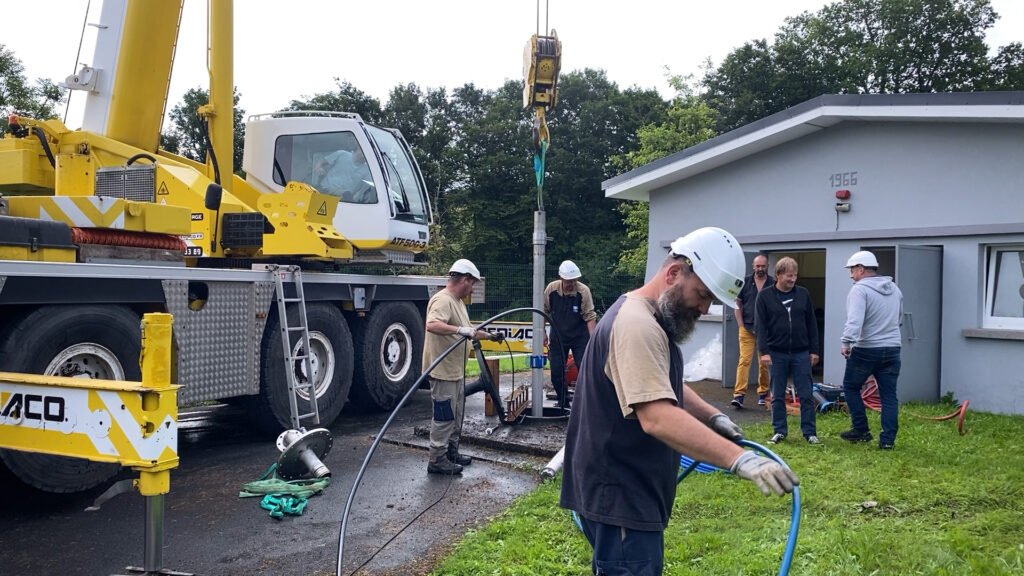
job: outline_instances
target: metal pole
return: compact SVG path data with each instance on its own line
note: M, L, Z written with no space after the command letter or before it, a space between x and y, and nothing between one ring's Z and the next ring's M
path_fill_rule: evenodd
M164 514L164 494L152 496L146 496L145 501L145 530L144 569L147 574L160 572L163 568L162 554L163 544Z
M544 210L537 210L535 214L533 244L534 254L533 307L539 310L544 310L543 296L545 277L544 278L546 237L545 214ZM538 418L543 416L544 392L544 375L543 366L534 365L532 372L532 406L531 415ZM542 355L543 349L545 321L543 317L533 314L533 339L531 349L531 355L537 357Z

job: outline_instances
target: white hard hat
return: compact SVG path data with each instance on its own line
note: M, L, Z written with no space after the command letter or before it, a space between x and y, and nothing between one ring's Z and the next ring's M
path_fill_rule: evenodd
M565 260L560 265L558 271L559 277L566 280L572 280L580 278L582 275L578 266L573 262L569 260Z
M453 263L449 271L449 274L457 273L469 275L478 280L482 279L480 273L476 266L468 259L459 259Z
M845 266L846 268L850 268L859 265L866 267L877 268L879 265L877 259L873 253L869 251L858 251L849 258Z
M736 308L735 301L743 287L746 265L742 248L733 235L723 229L715 227L705 227L694 231L672 242L670 246L671 254L688 258L695 273L718 300L731 308Z

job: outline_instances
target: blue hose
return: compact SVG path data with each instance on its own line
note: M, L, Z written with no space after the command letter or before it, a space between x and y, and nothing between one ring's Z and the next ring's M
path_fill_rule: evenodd
M779 576L787 576L790 568L798 536L801 513L801 499L799 486L795 486L792 493L791 522L789 533L786 546L779 571ZM739 440L738 444L761 453L785 468L789 468L787 464L777 455L766 447L751 441L745 440Z
M795 486L792 494L791 523L786 546L779 571L779 576L788 576L798 536L801 513L801 500L799 486ZM729 472L720 468L693 460L685 456L680 456L680 471L677 477L677 484L694 470L705 473L717 471ZM741 440L736 442L741 446L757 451L784 467L789 468L787 464L777 455L769 449L752 441ZM583 532L582 524L577 511L570 511L573 521L578 529Z

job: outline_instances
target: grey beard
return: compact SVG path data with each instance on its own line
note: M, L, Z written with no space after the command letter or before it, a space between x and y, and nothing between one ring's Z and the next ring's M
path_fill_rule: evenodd
M669 289L658 298L656 318L671 340L677 344L685 342L695 330L697 321L701 315L700 310L682 309L677 305L675 295L676 289Z

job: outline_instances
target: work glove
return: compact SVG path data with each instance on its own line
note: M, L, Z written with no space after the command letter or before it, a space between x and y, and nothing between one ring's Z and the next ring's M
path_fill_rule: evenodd
M488 339L494 342L500 343L504 342L505 338L504 334L496 333L489 333Z
M471 340L474 338L476 331L475 329L470 327L460 326L457 330L458 335Z
M780 496L793 491L795 486L799 485L799 479L791 470L768 458L757 454L752 451L746 451L730 466L730 472L744 479L753 481L765 496L774 493Z
M741 428L726 415L720 412L711 417L708 422L710 428L720 435L731 441L737 442L744 439L744 434Z

